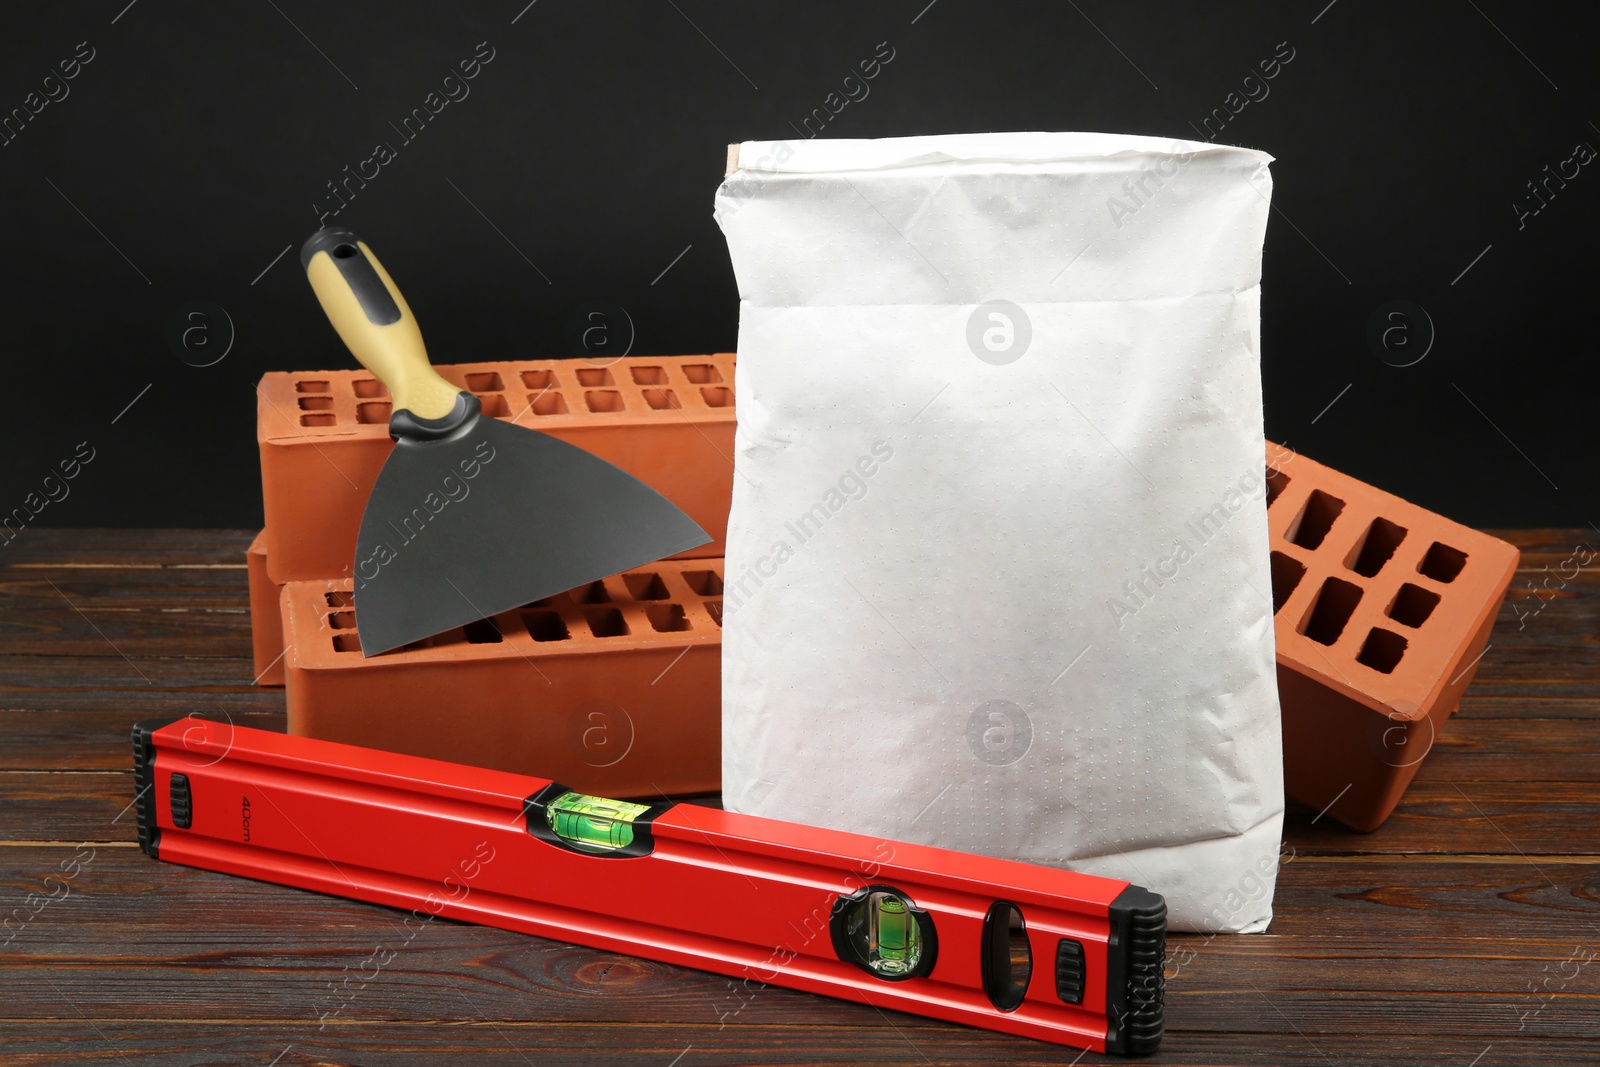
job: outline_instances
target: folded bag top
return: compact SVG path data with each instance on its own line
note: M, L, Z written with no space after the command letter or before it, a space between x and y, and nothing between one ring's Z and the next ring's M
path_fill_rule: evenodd
M1242 292L1260 281L1261 243L1247 234L1264 226L1271 191L1270 156L1254 150L1197 142L1083 133L1043 134L1016 133L863 140L748 142L737 147L737 166L717 195L717 216L731 242L762 232L765 240L749 240L732 257L742 296L768 305L899 303L925 293L944 303L985 301L999 289L1015 302L1177 298L1222 288ZM797 244L810 249L802 264L789 259ZM826 272L807 271L806 264L827 264Z
M741 295L735 470L725 581L723 777L728 808L1124 878L1167 895L1174 929L1261 931L1269 922L1283 804L1263 467L1259 335L1261 249L1272 193L1267 154L1205 143L1085 133L1019 133L858 141L745 142L715 199Z

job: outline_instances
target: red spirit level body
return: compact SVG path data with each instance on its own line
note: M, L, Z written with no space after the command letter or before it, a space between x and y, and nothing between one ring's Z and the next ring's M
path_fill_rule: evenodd
M145 852L171 862L408 909L1099 1051L1154 1052L1163 1032L1162 973L1166 907L1159 896L1122 881L806 826L683 803L631 804L576 794L547 780L190 718L140 723L134 730L139 836Z

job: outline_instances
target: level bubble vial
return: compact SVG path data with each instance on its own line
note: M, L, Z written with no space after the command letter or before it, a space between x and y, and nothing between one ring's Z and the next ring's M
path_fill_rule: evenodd
M551 830L564 841L580 850L596 852L613 852L627 847L634 842L634 821L648 811L647 805L618 801L568 791L546 805L546 817Z

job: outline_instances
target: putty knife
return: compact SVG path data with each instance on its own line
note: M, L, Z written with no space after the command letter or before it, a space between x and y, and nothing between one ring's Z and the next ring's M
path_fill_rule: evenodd
M459 626L709 542L711 537L670 501L631 475L583 450L539 432L482 416L479 399L449 383L431 368L418 325L393 281L367 245L347 228L322 228L301 249L301 262L326 315L357 360L381 380L394 398L389 432L396 443L371 492L359 531L353 570L357 631L364 656L376 655Z

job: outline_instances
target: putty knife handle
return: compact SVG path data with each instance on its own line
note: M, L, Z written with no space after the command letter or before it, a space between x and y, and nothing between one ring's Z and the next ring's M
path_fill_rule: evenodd
M452 414L461 391L432 370L417 322L392 279L367 245L348 229L331 227L319 230L302 247L300 257L311 285L332 325L356 359L382 381L393 397L395 412L406 410L423 419L438 419Z

